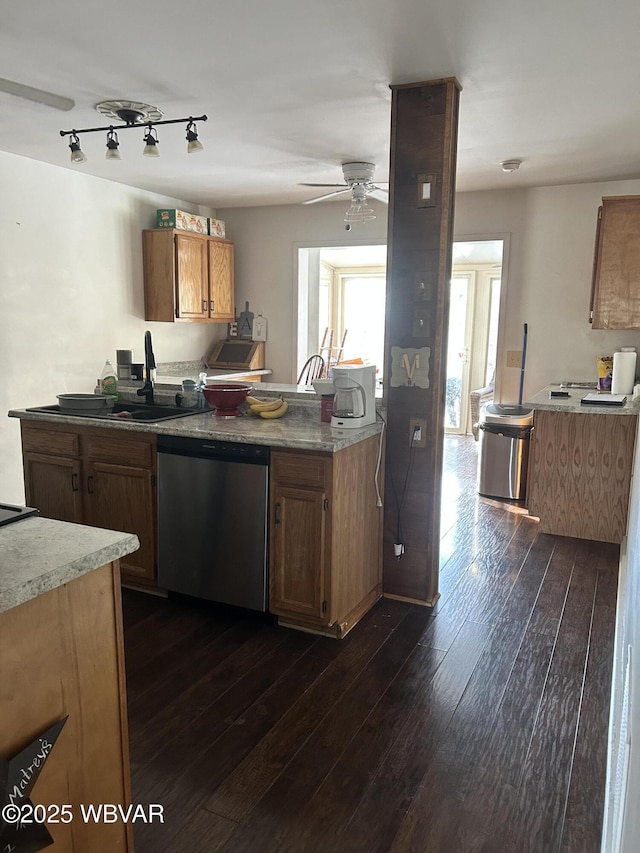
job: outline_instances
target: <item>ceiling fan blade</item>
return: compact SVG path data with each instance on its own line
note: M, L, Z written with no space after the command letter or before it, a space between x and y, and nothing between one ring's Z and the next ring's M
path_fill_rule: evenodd
M377 187L375 187L370 191L369 191L368 195L378 200L388 204L389 200L389 195L388 191Z
M18 97L48 106L63 111L70 111L75 105L75 101L65 97L36 88L15 82L4 78L0 78L0 91Z
M328 187L326 188L335 187L341 187L347 189L349 188L347 184L341 183L343 184L337 184L315 183L299 183L298 185L302 186L317 187Z
M307 200L303 201L302 204L310 204L325 200L338 195L348 192L350 192L350 187L345 188Z

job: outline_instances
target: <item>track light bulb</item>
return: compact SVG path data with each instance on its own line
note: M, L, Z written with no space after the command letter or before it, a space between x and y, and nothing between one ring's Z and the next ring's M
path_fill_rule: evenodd
M202 143L198 140L198 136L196 126L194 122L189 122L187 126L186 138L188 143L187 148L187 153L193 153L204 150Z
M107 132L107 140L106 144L107 150L105 156L107 160L121 160L122 158L119 149L119 142L117 133L112 129Z
M85 162L87 159L80 146L80 141L78 135L75 133L71 135L69 147L71 152L70 157L71 162L77 164Z
M157 133L153 127L149 126L148 132L144 137L145 146L143 150L143 155L146 156L159 157Z

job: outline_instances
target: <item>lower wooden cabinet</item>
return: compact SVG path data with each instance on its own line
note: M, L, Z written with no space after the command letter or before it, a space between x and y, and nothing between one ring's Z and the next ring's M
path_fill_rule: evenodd
M627 530L627 518L637 419L635 415L584 413L536 410L529 454L527 505L530 514L540 518L540 531L544 533L616 543L620 543Z
M26 504L38 508L44 517L133 533L140 539L140 549L121 559L122 581L147 586L156 586L156 439L154 434L130 434L96 428L67 427L63 425L21 421Z
M382 594L382 508L377 506L375 475L379 438L376 436L332 454L327 454L280 449L271 452L270 507L271 526L270 565L270 610L279 617L280 623L341 637L353 627Z
M327 492L331 477L331 459L306 454L278 452L271 456L272 507L270 576L271 580L271 611L285 616L294 614L318 625L330 625L333 614L328 602L331 597L329 562L331 542L331 507Z
M375 436L332 454L283 449L272 449L270 473L270 611L278 616L281 623L342 638L382 595L382 507L378 507L375 479L380 437ZM26 502L50 518L136 533L141 547L120 561L123 582L149 588L156 587L157 561L156 436L152 434L22 420L21 424Z

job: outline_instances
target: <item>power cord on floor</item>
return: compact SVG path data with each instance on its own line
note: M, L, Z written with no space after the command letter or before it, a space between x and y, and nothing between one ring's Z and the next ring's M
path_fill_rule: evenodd
M413 465L417 437L419 433L419 427L416 426L411 437L410 452L401 495L399 499L393 476L391 465L389 469L389 475L396 504L397 513L396 534L396 539L394 545L394 555L399 562L405 552L405 547L403 543L402 524L402 511L406 498Z

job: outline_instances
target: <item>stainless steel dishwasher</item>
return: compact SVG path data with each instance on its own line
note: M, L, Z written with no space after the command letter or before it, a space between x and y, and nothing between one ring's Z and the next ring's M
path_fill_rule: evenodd
M169 436L158 436L158 584L162 588L192 596L260 611L267 611L267 528L269 448L264 446Z

